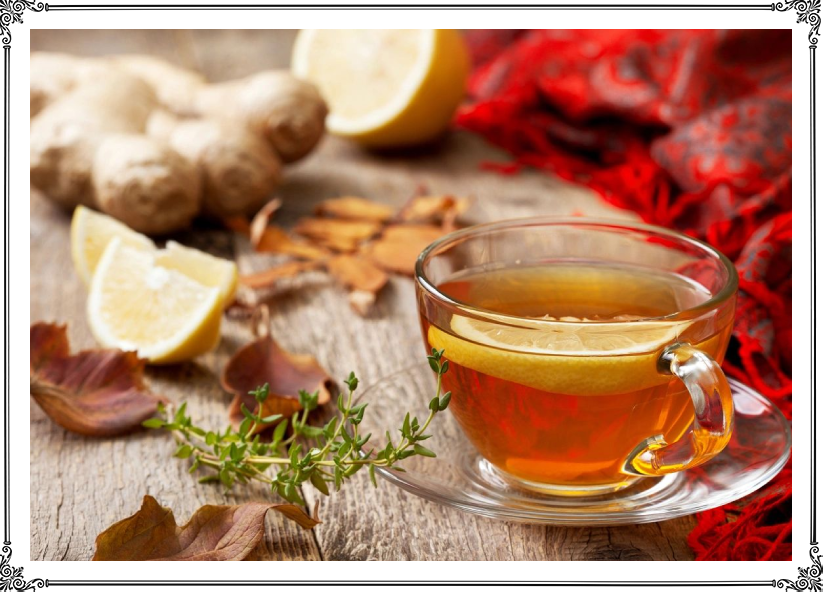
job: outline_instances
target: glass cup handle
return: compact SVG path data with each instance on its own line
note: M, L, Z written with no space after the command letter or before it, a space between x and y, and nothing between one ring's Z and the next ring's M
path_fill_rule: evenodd
M636 475L657 476L680 471L702 464L715 456L725 448L731 436L734 416L734 408L730 388L726 378L718 363L710 356L686 343L675 343L665 349L658 360L658 369L661 373L674 375L684 383L692 399L695 415L693 430L674 443L667 443L662 434L646 438L631 452L624 466L625 473Z

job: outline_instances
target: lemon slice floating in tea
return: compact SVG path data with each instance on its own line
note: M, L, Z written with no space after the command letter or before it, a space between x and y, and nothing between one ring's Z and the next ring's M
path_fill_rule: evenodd
M596 322L565 322L517 319L518 326L502 325L506 318L491 314L492 322L456 315L451 320L452 335L432 325L428 331L428 341L432 348L445 349L445 357L457 364L485 374L553 393L577 395L601 395L616 394L664 384L672 378L658 373L657 362L661 350L675 341L689 325L688 321L641 321L610 323ZM714 337L697 347L711 351Z

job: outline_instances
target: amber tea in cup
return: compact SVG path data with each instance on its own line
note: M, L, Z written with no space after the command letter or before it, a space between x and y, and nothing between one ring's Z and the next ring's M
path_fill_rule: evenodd
M507 479L555 494L591 494L621 489L642 475L659 475L688 468L706 461L725 447L731 433L733 414L730 391L718 364L722 361L731 333L737 277L730 262L705 244L675 233L646 226L582 221L534 220L506 222L467 229L440 240L422 254L418 264L418 301L426 347L444 349L451 368L443 378L443 388L453 393L450 407L462 429L481 455Z

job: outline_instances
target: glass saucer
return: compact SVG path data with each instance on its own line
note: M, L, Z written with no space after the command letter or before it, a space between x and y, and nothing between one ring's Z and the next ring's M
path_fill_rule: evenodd
M492 518L510 521L559 525L611 525L645 523L671 519L720 506L745 496L767 483L788 461L791 443L790 425L776 407L756 391L734 380L730 380L735 406L735 425L733 437L725 450L709 462L691 470L658 478L642 478L627 488L599 496L575 497L553 496L524 489L508 483L495 468L481 457L463 434L451 413L446 412L436 416L431 429L433 437L425 443L437 453L437 458L412 457L403 461L404 471L377 469L380 476L407 491L426 499ZM422 421L428 414L427 406L435 391L435 380L429 366L424 362L382 379L364 391L358 400L370 403L363 424L363 433L371 432L378 446L387 429L396 430L402 423L406 411L411 410Z

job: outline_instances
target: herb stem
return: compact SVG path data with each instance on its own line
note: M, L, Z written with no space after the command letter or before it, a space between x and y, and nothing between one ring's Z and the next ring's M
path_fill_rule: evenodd
M376 467L391 467L410 456L419 455L433 457L435 453L418 443L432 436L426 433L435 415L449 407L450 393L442 394L442 377L448 369L448 361L443 358L443 351L433 350L428 360L437 377L436 394L429 404L429 413L422 425L407 412L400 430L401 438L395 448L388 431L387 441L382 449L362 450L372 434L361 436L360 425L366 410L366 402L353 406L354 394L359 382L352 372L346 380L348 392L338 397L339 413L322 428L307 425L309 413L317 407L319 393L298 392L302 411L290 418L277 415L264 416L264 403L269 395L269 385L264 385L249 393L258 404L254 412L241 405L244 418L239 427L217 432L207 431L193 424L184 402L178 409L159 407L164 419L152 418L143 423L148 428L164 428L171 432L178 446L175 457L192 459L191 472L202 466L217 473L204 479L211 481L220 481L228 490L238 481L245 483L254 480L268 484L274 492L292 503L306 504L300 495L301 486L307 482L325 494L329 493L327 483L332 482L337 490L363 466L368 466L372 483L377 485L374 471ZM261 442L257 429L274 426L273 442ZM305 454L301 454L301 443L314 443ZM283 439L289 420L293 429L288 438ZM276 475L266 474L271 466L278 466Z

